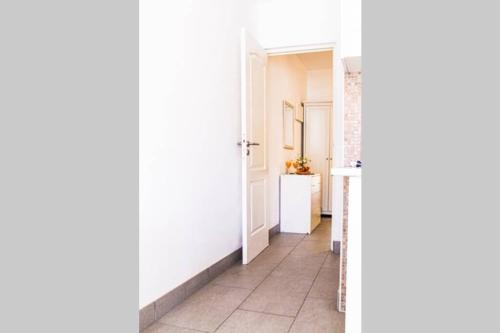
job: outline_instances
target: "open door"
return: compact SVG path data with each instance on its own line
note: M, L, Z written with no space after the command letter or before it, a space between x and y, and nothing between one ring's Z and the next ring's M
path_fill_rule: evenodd
M242 185L242 240L243 264L247 264L269 245L267 196L268 176L266 136L266 108L265 91L267 54L253 38L243 29L241 37L241 113L242 125L241 129Z

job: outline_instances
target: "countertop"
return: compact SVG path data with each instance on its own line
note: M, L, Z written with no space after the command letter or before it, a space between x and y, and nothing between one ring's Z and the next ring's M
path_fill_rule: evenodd
M358 177L361 177L362 172L360 168L344 167L346 168L332 168L331 171L331 175L336 176Z

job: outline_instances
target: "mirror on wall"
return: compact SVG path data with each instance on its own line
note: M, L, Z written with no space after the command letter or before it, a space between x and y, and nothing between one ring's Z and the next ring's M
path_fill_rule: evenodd
M285 100L283 103L283 145L285 149L294 149L294 130L295 112L295 108L293 104Z

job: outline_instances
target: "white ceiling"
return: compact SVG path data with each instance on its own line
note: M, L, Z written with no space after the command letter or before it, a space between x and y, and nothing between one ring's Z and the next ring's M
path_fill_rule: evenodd
M324 51L320 52L314 52L297 54L297 55L307 70L313 70L332 69L332 51Z
M319 52L302 53L296 54L307 70L317 70L332 69L332 51L323 51ZM343 58L343 62L345 71L349 73L353 73L362 72L361 57L357 56L358 57L349 57Z

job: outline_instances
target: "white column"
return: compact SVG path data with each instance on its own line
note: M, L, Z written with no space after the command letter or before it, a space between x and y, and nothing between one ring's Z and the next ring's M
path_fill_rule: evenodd
M361 202L361 168L332 168L332 174L337 182L343 182L343 177L349 177L348 210L347 260L346 275L346 320L345 333L361 333L361 270L361 255L362 251L361 242L362 229L361 218L362 207ZM344 267L341 266L339 275L340 283L342 278ZM338 295L341 295L342 282L339 286ZM342 259L343 251L341 247L341 261ZM340 303L340 296L338 300Z
M361 208L361 177L350 177L349 182L349 189L348 228L348 242L346 280L346 333L361 333L361 272L362 268L361 263Z
M344 69L341 57L341 43L339 42L334 49L333 84L333 115L332 119L333 137L333 168L344 168ZM341 178L333 178L332 212L332 239L335 243L341 241L342 237L343 198L343 182Z

